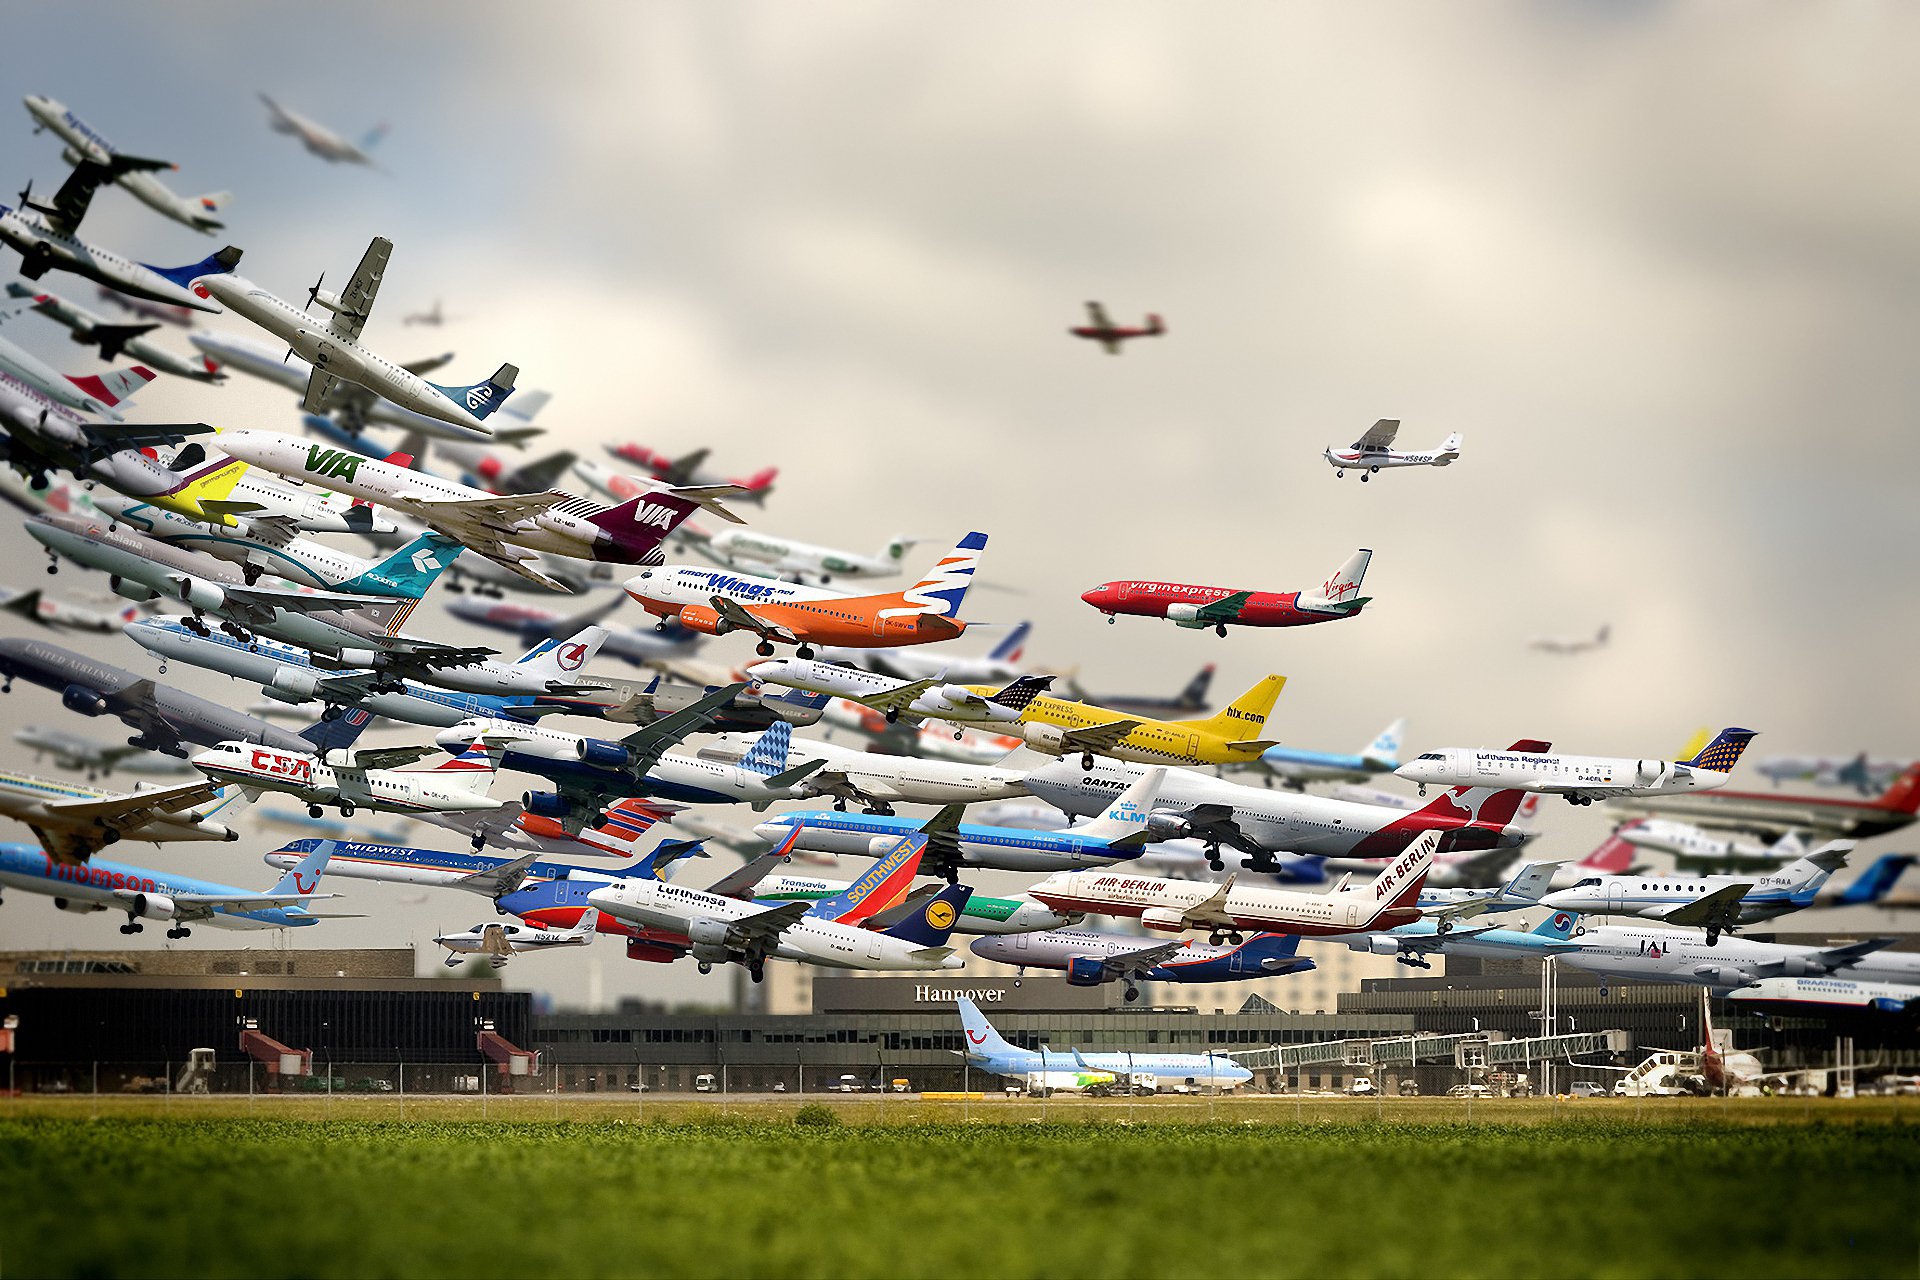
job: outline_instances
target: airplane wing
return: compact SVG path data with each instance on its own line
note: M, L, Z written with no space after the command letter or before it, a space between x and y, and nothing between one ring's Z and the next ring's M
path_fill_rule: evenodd
M674 460L669 467L668 481L674 485L689 482L710 454L710 449L703 447Z
M1070 753L1077 751L1098 753L1112 750L1119 742L1143 722L1135 720L1121 720L1109 723L1066 730L1063 736L1063 752Z
M727 685L633 733L620 741L633 755L628 767L636 776L644 773L670 747L713 722L719 709L727 705L749 684L742 681Z
M1096 301L1088 301L1086 307L1091 327L1102 329L1111 329L1115 327L1103 305Z
M452 883L452 887L478 892L497 899L520 888L531 866L541 855L536 851L489 869L468 874Z
M557 491L542 494L508 495L482 499L433 500L396 497L387 504L428 524L435 531L508 570L550 590L568 592L566 585L524 563L533 554L506 541L518 523L573 499Z
M140 825L154 814L179 812L218 798L220 787L204 781L117 796L48 802L45 807L49 813L79 822L101 822L112 828L121 830Z
M787 864L787 855L776 851L763 854L723 877L708 887L706 892L720 896L747 898L752 897L752 890L769 874Z
M965 811L965 804L950 804L943 807L919 828L920 833L926 836L926 844L922 854L922 870L930 874L944 875L951 883L955 880L962 858L959 842L959 827Z
M809 794L832 796L840 800L866 802L871 798L851 781L850 775L842 770L822 768L808 781Z
M340 294L340 307L334 311L329 327L333 333L348 341L357 341L370 314L392 247L391 241L376 236L370 243L346 287Z
M779 936L805 916L814 904L809 901L794 901L728 923L728 941L749 948L767 947L777 942Z
M1243 831L1233 817L1232 805L1214 803L1194 805L1182 815L1192 829L1192 836L1206 843L1224 845L1245 853L1258 855L1268 852Z
M394 768L415 762L436 752L440 748L418 745L379 748L363 748L355 750L352 764L347 767L365 770Z
M1124 976L1132 976L1144 974L1183 949L1185 944L1177 942L1166 942L1113 956L1104 960L1103 966Z
M1242 591L1233 593L1219 600L1203 606L1196 612L1195 621L1208 623L1231 622L1238 618L1241 610L1249 601L1253 593L1249 591Z
M903 712L923 695L941 682L935 680L924 679L911 681L884 692L850 699L880 712L898 714Z
M316 366L311 372L302 401L302 412L312 415L324 415L327 411L327 403L343 380Z
M152 448L181 444L190 436L210 432L214 429L206 423L140 424L108 421L87 423L85 429L90 439L100 446L110 450Z
M379 601L363 595L219 584L223 597L222 612L240 615L251 622L271 623L279 612L296 613L333 612L350 610ZM184 594L192 580L187 574L170 574L167 580Z
M44 215L49 226L59 234L70 236L75 233L86 214L97 187L113 180L115 173L112 166L84 160L75 165L54 196L50 205L22 201Z
M765 639L778 639L788 643L798 643L803 637L786 627L767 622L747 608L730 598L716 595L710 598L710 603L721 618L737 628L751 631Z
M1362 434L1352 447L1356 449L1389 448L1396 439L1400 424L1400 420L1382 419L1377 421Z
M1754 886L1745 882L1725 886L1694 901L1673 909L1660 917L1663 922L1689 926L1699 926L1714 930L1730 928L1738 923L1741 910L1741 902Z
M1236 879L1236 875L1229 875L1211 896L1183 912L1182 923L1192 927L1231 926L1235 923L1225 912L1226 901Z
M1469 938L1497 929L1499 925L1488 924L1470 928L1454 928L1445 933L1413 935L1376 935L1396 938L1401 953L1421 954L1444 950L1447 943Z
M82 865L105 843L97 834L87 829L62 826L55 827L30 822L28 826L45 852L58 863L65 865Z

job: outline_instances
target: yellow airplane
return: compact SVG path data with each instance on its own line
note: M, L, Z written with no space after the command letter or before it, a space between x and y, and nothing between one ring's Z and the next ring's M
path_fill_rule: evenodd
M1187 765L1248 763L1277 742L1259 736L1287 677L1270 674L1220 712L1203 719L1171 721L1129 716L1098 706L1041 695L1034 697L1021 714L1018 730L1029 747L1060 757L1079 752L1083 769L1092 769L1094 754L1143 763ZM974 692L989 697L1000 691L997 686L970 686Z

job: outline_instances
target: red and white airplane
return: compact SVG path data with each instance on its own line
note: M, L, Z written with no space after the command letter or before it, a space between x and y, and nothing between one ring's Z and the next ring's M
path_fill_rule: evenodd
M1129 327L1116 325L1099 302L1090 300L1086 305L1090 323L1083 326L1072 327L1069 331L1073 336L1100 342L1108 354L1120 354L1123 341L1135 338L1163 335L1166 329L1161 317L1156 314L1148 313L1144 327Z
M743 500L761 502L771 490L778 473L778 467L765 467L747 476L726 476L705 465L710 451L704 447L676 458L663 452L651 450L635 442L606 446L609 453L622 462L642 468L656 480L675 485L732 484L748 491Z
M1156 581L1127 580L1106 582L1082 594L1082 600L1104 613L1111 625L1119 614L1167 619L1182 628L1201 629L1211 626L1224 638L1229 625L1260 627L1291 627L1335 620L1356 615L1370 600L1359 594L1372 552L1360 548L1316 589L1282 593L1250 591Z

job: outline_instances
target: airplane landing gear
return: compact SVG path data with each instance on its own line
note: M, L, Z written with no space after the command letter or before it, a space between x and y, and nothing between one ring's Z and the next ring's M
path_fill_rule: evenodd
M166 936L170 939L180 939L190 936L191 930L183 926L177 926L168 930Z
M808 645L803 644L796 647L796 656L803 660L811 660L814 656L814 650Z
M899 712L897 708L889 708L884 714L884 718L888 724L893 724L897 723L899 716Z
M1024 975L1024 967L1016 969L1016 975L1012 984L1016 988L1020 986Z
M756 645L756 653L762 657L771 657L774 653L774 647L770 642L762 641Z
M1716 926L1710 926L1706 931L1705 942L1708 947L1712 947L1716 945L1721 935L1722 930Z
M483 830L476 830L472 836L470 841L473 852L477 854L481 852L485 847L486 835Z
M1117 621L1117 615L1109 614L1106 619L1107 623L1110 625L1114 625Z
M760 983L764 981L764 962L760 960L748 961L747 969L751 980L755 983Z
M1210 844L1206 846L1207 865L1211 871L1220 872L1224 870L1224 863L1220 851L1220 846Z
M700 961L697 965L698 972L704 975L712 972L713 967L710 962Z
M667 631L669 625L667 619L662 618L655 624L653 629L657 632L663 633Z
M324 809L319 804L315 803L308 806L308 813L311 819L321 819L324 815Z
M1090 772L1093 767L1094 757L1092 752L1083 752L1081 759L1081 766L1084 772Z
M1217 635L1222 638L1227 637L1227 626L1222 622L1221 624L1216 624L1215 629Z
M351 818L355 812L356 806L350 801L343 801L340 805L340 813L343 818Z
M1136 985L1129 983L1126 987L1124 995L1125 1002L1131 1003L1137 1001L1140 995L1140 991Z
M125 935L129 935L139 933L143 931L143 925L130 916L128 922L119 927L119 931Z

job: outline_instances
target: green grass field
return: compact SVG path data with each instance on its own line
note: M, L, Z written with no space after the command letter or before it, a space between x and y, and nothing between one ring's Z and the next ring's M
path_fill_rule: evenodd
M1284 1104L1188 1109L1054 1106L1046 1113L975 1104L966 1123L947 1107L844 1105L825 1126L795 1124L795 1107L657 1103L580 1109L580 1120L536 1118L549 1101L496 1102L484 1122L467 1102L414 1101L407 1117L365 1118L309 1098L245 1103L69 1100L0 1104L0 1169L11 1203L0 1223L0 1275L592 1276L1557 1275L1637 1276L1914 1275L1920 1256L1920 1112L1886 1103L1800 1105L1792 1102L1484 1106L1469 1125L1460 1108L1322 1104L1295 1123Z

